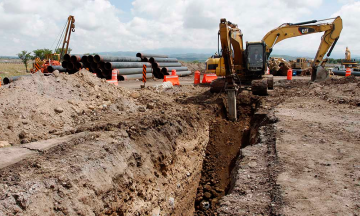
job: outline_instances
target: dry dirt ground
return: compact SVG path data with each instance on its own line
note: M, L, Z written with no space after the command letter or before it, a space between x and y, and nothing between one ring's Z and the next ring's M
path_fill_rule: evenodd
M279 81L267 97L253 96L246 90L239 94L237 103L239 122L229 122L226 118L226 108L223 95L210 93L207 86L186 86L169 89L155 89L151 87L140 90L131 90L109 84L84 71L72 75L44 76L40 73L0 88L0 131L0 141L8 141L12 147L0 148L0 163L12 153L23 153L28 156L10 165L0 164L0 215L233 215L359 215L360 169L359 107L360 103L359 80L354 78L334 78L324 83L311 83L307 80ZM52 147L42 148L45 143Z

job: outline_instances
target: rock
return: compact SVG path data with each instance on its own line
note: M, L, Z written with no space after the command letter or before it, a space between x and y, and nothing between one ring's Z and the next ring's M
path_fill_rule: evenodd
M205 192L204 195L205 198L210 199L212 196L213 195L209 192Z
M202 201L200 205L200 207L202 210L206 210L210 208L210 203L206 201Z
M140 112L145 112L147 110L143 107L139 107L138 110Z
M204 189L208 191L212 190L211 186L207 184L207 185L204 186Z
M10 142L4 141L0 141L0 148L12 146L8 143Z
M254 168L258 165L257 164L256 162L249 162L248 165L249 167Z
M91 110L94 110L96 108L92 105L90 105L87 107Z
M139 98L141 96L139 92L133 92L130 94L130 98L131 97L135 99Z
M169 204L171 208L174 208L175 204L175 201L173 197L170 197L169 200Z
M64 111L63 108L59 107L58 107L53 110L57 113L62 113Z
M149 109L154 109L155 105L153 103L149 103L149 105L148 103L146 108Z
M23 139L27 137L27 133L25 131L21 131L18 136L19 136L20 139Z
M54 70L52 74L56 77L59 77L60 73L58 70L55 70L55 72Z

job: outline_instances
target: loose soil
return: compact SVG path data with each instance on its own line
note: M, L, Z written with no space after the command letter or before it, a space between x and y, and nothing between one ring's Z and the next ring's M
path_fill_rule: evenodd
M186 86L169 89L153 89L131 90L111 85L84 71L75 74L44 77L39 73L0 89L0 115L2 119L0 140L10 142L13 147L22 147L36 141L76 135L50 149L38 151L28 148L36 154L13 165L0 169L0 215L314 215L359 215L360 170L359 165L359 127L360 83L357 78L334 78L323 83L311 83L307 80L279 81L267 97L258 97L245 90L238 97L239 122L229 122L226 117L226 109L224 105L224 95L210 93L207 86Z

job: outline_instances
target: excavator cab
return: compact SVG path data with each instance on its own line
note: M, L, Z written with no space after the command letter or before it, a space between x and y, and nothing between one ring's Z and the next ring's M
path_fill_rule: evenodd
M261 42L247 42L246 45L246 58L247 62L246 66L248 71L253 72L257 75L263 75L265 70L266 64L266 47L265 43Z

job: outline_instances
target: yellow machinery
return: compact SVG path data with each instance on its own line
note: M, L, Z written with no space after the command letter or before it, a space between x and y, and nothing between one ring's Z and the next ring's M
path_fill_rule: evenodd
M324 32L317 52L312 65L313 69L312 80L325 80L328 76L328 72L323 68L328 59L323 59L326 54L329 57L337 41L342 30L342 20L340 17L332 18L333 23L319 23L326 20L315 20L298 23L286 23L267 33L260 42L246 42L246 48L243 44L243 35L241 31L236 25L225 19L220 19L219 30L219 39L221 43L222 55L218 62L218 66L215 71L218 76L223 76L226 78L214 80L211 85L211 92L225 90L228 96L228 107L229 119L236 120L237 115L236 110L236 96L241 83L251 82L253 93L266 94L268 86L265 82L257 82L256 80L268 79L270 85L272 82L272 77L265 75L267 61L274 46L276 44L285 39L320 32ZM272 85L268 87L272 88Z

